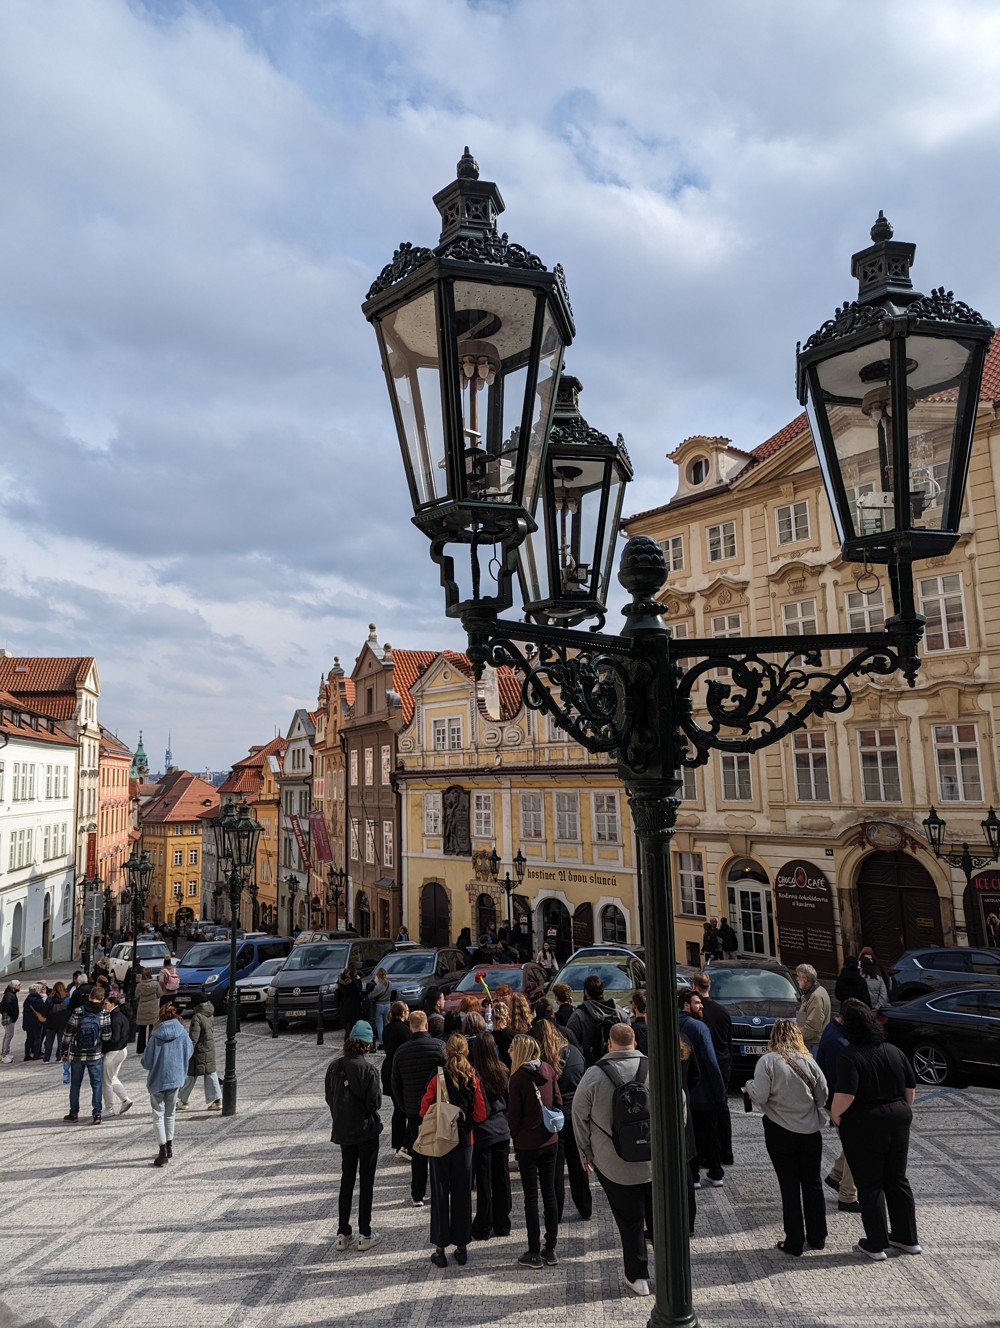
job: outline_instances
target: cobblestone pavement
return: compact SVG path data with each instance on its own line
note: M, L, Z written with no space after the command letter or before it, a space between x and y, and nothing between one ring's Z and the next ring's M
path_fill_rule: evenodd
M96 1328L101 1325L184 1328L306 1328L334 1323L383 1328L469 1328L473 1325L638 1325L646 1323L653 1302L634 1298L624 1289L617 1235L600 1194L591 1223L577 1220L568 1197L557 1268L527 1273L513 1264L526 1245L517 1224L511 1238L472 1245L468 1267L438 1270L429 1263L428 1210L408 1207L408 1169L392 1160L386 1132L376 1185L374 1224L387 1235L384 1244L367 1254L333 1252L339 1151L329 1143L329 1117L321 1094L324 1066L339 1047L339 1033L317 1048L313 1034L290 1032L272 1041L264 1024L251 1020L240 1035L238 1116L227 1120L199 1109L179 1115L174 1160L163 1170L149 1166L156 1150L141 1072L130 1055L123 1074L137 1101L131 1113L98 1126L62 1124L67 1101L59 1066L22 1062L0 1067L0 1303L0 1328ZM781 1234L777 1186L762 1144L761 1120L732 1105L737 1166L728 1172L725 1188L701 1192L693 1255L696 1306L704 1328L750 1325L921 1328L1000 1325L1000 1134L994 1089L920 1091L910 1165L925 1255L873 1264L851 1251L860 1233L858 1217L831 1209L827 1250L791 1261L773 1248ZM225 1030L216 1024L220 1064ZM515 1180L515 1221L522 1210Z

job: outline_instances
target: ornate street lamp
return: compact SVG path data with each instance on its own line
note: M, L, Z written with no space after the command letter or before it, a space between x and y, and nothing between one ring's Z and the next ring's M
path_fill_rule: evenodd
M936 858L962 871L966 884L963 900L967 933L972 944L991 945L972 882L974 873L991 862L1000 861L1000 821L993 806L980 824L989 850L989 854L973 853L967 841L961 841L961 849L956 842L947 850L943 849L947 822L931 807L928 815L922 822L926 838Z
M327 877L328 884L327 891L327 908L334 909L334 923L333 930L339 930L339 907L346 878L346 872L341 868L335 868L331 865L328 870Z
M299 879L290 873L282 882L286 885L288 896L287 910L288 928L288 935L291 936L295 926L295 898L300 886Z
M132 961L129 974L129 998L132 1003L132 1022L135 1022L139 965L138 950L138 940L149 892L153 868L148 852L139 849L139 844L134 842L129 857L122 867L126 880L126 894L132 922Z
M660 1328L694 1328L686 1195L686 1157L675 989L675 947L669 853L679 801L681 767L705 764L713 751L747 753L770 746L816 717L849 709L851 678L902 672L913 683L923 622L913 611L911 562L954 543L988 324L940 293L914 312L901 288L900 256L880 233L862 268L862 292L868 313L856 313L857 333L822 330L800 351L799 387L812 406L815 442L838 515L844 556L888 562L897 611L882 632L675 641L662 618L666 566L661 548L645 535L627 541L617 577L631 596L621 636L552 624L603 617L603 603L594 582L567 613L565 598L528 598L524 611L541 622L499 620L511 597L479 595L477 541L486 530L495 538L498 587L535 519L546 543L535 564L563 570L568 527L556 479L544 489L544 510L517 504L498 483L480 484L474 506L429 488L430 478L496 473L470 463L469 418L457 409L462 340L447 284L474 286L508 279L492 209L480 212L476 237L464 200L466 156L448 196L464 217L465 249L447 259L451 229L437 251L403 248L372 288L363 312L373 321L405 316L426 330L426 383L418 412L403 409L401 386L415 360L395 347L403 333L378 327L417 523L426 526L433 499L470 546L472 597L457 595L453 565L435 544L431 555L442 567L447 613L464 621L474 672L505 665L520 674L524 704L548 712L571 737L590 751L613 753L626 788L640 848L649 1014L656 1303L650 1322ZM847 442L841 410L852 410L850 429L879 420L874 463L859 440ZM438 449L420 487L413 458L422 440L434 438ZM847 521L852 502L856 511L882 511L878 531ZM858 501L874 492L891 496L881 509ZM933 485L941 485L943 512L924 517L937 500ZM938 446L935 430L948 427L951 449ZM567 589L565 579L550 577L545 593ZM475 336L495 317L484 305ZM531 463L546 475L544 446ZM849 351L847 367L834 368L839 350ZM608 467L601 483L610 490L616 473ZM918 518L914 491L927 493ZM886 281L867 276L885 263ZM414 301L423 301L421 321L412 313ZM553 285L535 309L559 293ZM485 448L492 465L505 456ZM939 480L939 456L950 471ZM942 423L948 404L952 426Z
M243 890L247 887L254 871L257 846L264 828L255 820L245 799L237 805L229 801L213 825L217 859L222 869L228 874L227 885L230 903L230 978L227 996L227 1030L222 1115L235 1116L237 1101L236 1042L239 1027L238 998L236 988L237 933L240 921L240 908Z
M508 938L513 933L512 895L516 887L522 882L527 864L527 860L520 849L513 860L516 881L511 878L509 870L505 870L504 879L499 879L499 873L502 862L494 846L488 861L490 872L494 884L500 886L505 891L507 902Z

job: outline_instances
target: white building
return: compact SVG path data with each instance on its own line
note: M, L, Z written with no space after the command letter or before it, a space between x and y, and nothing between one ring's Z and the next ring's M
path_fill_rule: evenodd
M278 919L279 930L286 926L307 928L310 924L309 884L311 863L310 854L310 821L312 778L312 749L316 734L315 715L300 707L295 712L287 734L288 745L284 755L281 771L276 777L280 795L280 807L278 823L279 842ZM294 919L289 905L294 896Z
M9 693L0 691L0 976L6 976L72 957L78 744L49 717L27 708Z

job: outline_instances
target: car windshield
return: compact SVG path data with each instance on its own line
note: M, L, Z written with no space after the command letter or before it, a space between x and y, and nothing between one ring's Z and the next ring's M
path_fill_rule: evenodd
M484 976L487 984L491 989L505 983L513 990L518 991L522 990L524 983L524 973L522 969L488 968L481 968L477 967L469 971L458 984L455 990L459 992L482 992L482 984L477 980L480 974Z
M720 1000L769 999L797 1000L797 992L793 983L784 974L765 970L721 969L711 966L711 996Z
M384 968L388 975L397 976L425 976L434 972L436 961L436 954L398 952L387 956L380 962L380 967Z
M349 958L350 944L331 944L311 943L295 947L283 966L284 970L327 969L341 971L345 968Z
M282 958L264 960L253 972L250 976L253 978L259 978L268 977L279 970L287 961Z
M140 959L162 957L170 952L164 943L152 944L144 944L140 942L138 946L138 955Z
M567 966L557 975L556 982L566 984L575 992L582 992L585 979L592 974L601 978L606 992L631 992L634 986L627 967L610 962L585 962Z
M229 945L212 942L193 945L185 954L180 962L180 966L185 967L197 968L214 967L228 962L230 951Z

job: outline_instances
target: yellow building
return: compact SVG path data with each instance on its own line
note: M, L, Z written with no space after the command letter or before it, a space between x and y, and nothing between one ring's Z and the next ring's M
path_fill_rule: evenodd
M947 820L946 838L987 857L980 823L1000 795L996 737L1000 718L1000 422L1000 340L995 339L986 364L960 539L951 554L915 564L916 605L927 621L920 671L912 691L899 676L852 681L854 704L845 713L811 721L804 730L757 754L712 754L707 766L685 772L684 800L671 850L678 955L694 958L706 916L728 914L745 953L811 959L822 974L835 971L843 953L870 943L885 962L922 943L984 944L989 910L1000 905L1000 882L996 868L966 880L929 850L921 825L932 803ZM678 638L878 630L892 609L885 573L842 562L805 415L751 451L741 451L724 438L690 437L669 455L679 472L676 493L667 504L625 520L628 534L648 534L662 543L669 571L663 616ZM797 883L826 900L811 931L796 914ZM941 500L941 476L928 476L929 505Z
M254 929L281 926L287 919L278 917L279 841L279 792L277 778L282 769L282 758L288 742L284 737L277 737L266 745L251 747L249 755L233 765L225 781L219 786L218 793L223 806L231 800L237 803L245 799L262 829L257 848L255 869L250 890L244 892L241 904L241 920L243 925ZM216 886L213 916L223 922L228 922L230 907L224 881Z
M155 796L142 808L141 847L149 853L153 868L144 920L155 923L183 924L202 916L201 891L203 817L212 813L219 805L219 792L210 784L187 771L170 768L155 787Z
M488 671L483 683L476 685L466 656L446 651L436 656L415 679L393 679L402 704L395 776L402 800L404 916L412 938L427 944L452 943L464 927L476 938L490 926L512 925L533 954L548 937L562 959L580 945L602 940L639 943L641 931L634 837L624 792L611 762L574 744L545 716L522 706L518 681L510 671ZM519 850L526 860L523 882L516 883L510 897L492 882L486 860L495 848L502 861L500 876L515 876L513 861Z

